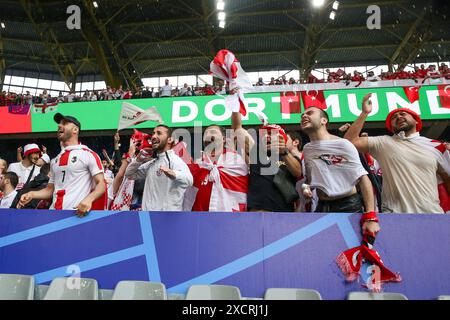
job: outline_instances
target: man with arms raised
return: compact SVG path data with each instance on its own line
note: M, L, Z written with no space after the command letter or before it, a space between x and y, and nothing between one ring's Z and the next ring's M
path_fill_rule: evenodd
M367 117L373 111L370 99L371 94L364 96L361 114L349 129L344 137L352 142L359 151L363 153L369 152L380 164L383 173L382 192L382 211L390 213L443 213L443 209L440 207L437 187L439 177L443 180L448 194L450 194L450 155L444 143L420 136L419 132L423 126L419 115L409 108L400 108L392 110L386 118L386 127L394 136L363 137L359 136Z
M328 115L324 110L316 107L308 107L303 113L301 119L301 129L310 137L310 143L306 144L303 149L307 182L312 189L316 189L319 200L316 212L368 212L372 215L364 215L363 231L376 232L380 230L374 211L374 198L372 186L366 172L361 163L356 148L346 140L330 134L327 129L329 120ZM358 184L362 195L362 200L356 188Z

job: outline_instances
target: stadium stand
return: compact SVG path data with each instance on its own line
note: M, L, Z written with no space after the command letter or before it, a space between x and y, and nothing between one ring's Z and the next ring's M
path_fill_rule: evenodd
M77 0L71 15L67 0L0 1L0 262L0 300L324 300L338 297L343 300L404 300L422 298L450 301L449 257L441 254L448 251L448 216L450 209L450 44L449 2L433 0L345 1L328 0L270 1L246 0L149 0L109 1ZM418 249L433 279L426 279L414 264L405 265L404 251ZM385 279L361 293L360 281L368 281L366 270L381 265ZM307 156L304 147L338 140L348 149L332 146L318 156ZM82 253L73 253L64 241L81 232L80 242L96 239ZM348 171L341 176L314 171L314 160L324 167L359 169L357 179ZM276 154L276 173L263 177L264 159ZM83 265L82 278L65 278L71 262ZM218 220L202 220L194 211L217 211ZM175 196L176 214L157 216ZM162 203L153 213L145 212L145 200ZM250 151L265 151L254 163L250 162ZM236 129L232 138L219 135L228 128ZM116 231L112 234L91 232L98 227ZM277 134L278 142L261 133L265 130ZM219 146L220 154L206 152L209 146ZM381 282L398 282L387 290L382 289ZM248 138L241 149L235 145L241 136ZM63 206L83 193L87 193L73 205ZM312 259L300 260L293 248ZM412 239L420 228L423 232L421 239ZM239 164L226 162L230 153ZM162 179L149 189L151 179ZM20 185L9 171L21 177ZM37 143L39 150L24 147ZM308 108L321 110L306 115ZM174 268L187 263L182 272ZM333 279L323 285L318 279ZM273 145L276 152L263 149Z

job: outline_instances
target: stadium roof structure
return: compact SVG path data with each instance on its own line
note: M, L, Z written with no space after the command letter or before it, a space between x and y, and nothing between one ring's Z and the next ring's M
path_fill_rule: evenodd
M219 28L215 0L74 0L66 1L20 0L0 2L1 21L6 26L0 30L0 69L4 75L5 69L24 70L39 73L53 74L66 83L75 83L78 75L102 75L108 85L123 83L133 87L142 85L140 79L147 77L208 73L210 61L218 50L226 48L234 52L246 71L254 71L292 69L307 70L322 67L390 64L406 65L413 62L447 61L450 50L450 26L445 1L361 0L340 0L335 20L331 20L329 16L334 1L326 0L323 8L313 8L310 0L225 0L226 28ZM77 5L81 10L81 29L68 30L66 23L71 14L66 12L69 5ZM368 30L367 21L371 14L365 12L370 5L377 5L381 10L381 29Z

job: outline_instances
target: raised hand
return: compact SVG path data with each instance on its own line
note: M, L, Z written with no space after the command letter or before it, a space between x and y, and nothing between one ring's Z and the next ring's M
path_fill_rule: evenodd
M344 133L349 129L351 125L350 123L347 123L338 128L339 131L343 133Z
M365 96L364 96L362 104L362 112L368 115L369 114L372 112L372 103L370 99L372 95L371 93L370 93Z

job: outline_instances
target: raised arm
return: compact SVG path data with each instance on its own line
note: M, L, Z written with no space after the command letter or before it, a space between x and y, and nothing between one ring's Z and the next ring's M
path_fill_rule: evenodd
M232 127L234 135L233 136L234 141L232 142L236 151L242 156L243 156L247 164L249 164L249 154L251 149L255 144L254 140L251 135L247 131L247 130L242 127L242 115L238 112L232 112Z
M350 141L356 147L359 152L363 153L367 153L369 150L368 137L360 137L360 133L363 127L367 117L372 111L372 105L370 100L371 94L367 94L363 99L362 106L362 112L354 123L349 128L344 136L344 138Z

